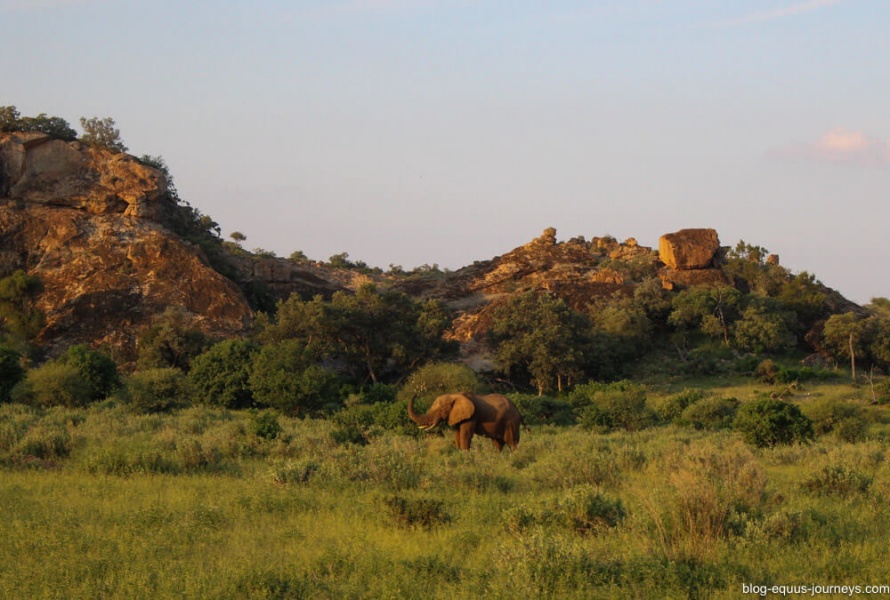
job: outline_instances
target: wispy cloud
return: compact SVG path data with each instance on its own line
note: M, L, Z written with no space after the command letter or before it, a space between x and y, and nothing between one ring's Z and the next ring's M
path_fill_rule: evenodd
M724 26L737 26L746 25L790 17L814 11L834 5L839 4L847 0L809 0L788 5L767 10L748 14L721 22L719 25Z
M814 142L791 144L773 151L771 155L780 158L872 167L890 167L890 138L882 138L870 135L863 132L839 127L826 132Z

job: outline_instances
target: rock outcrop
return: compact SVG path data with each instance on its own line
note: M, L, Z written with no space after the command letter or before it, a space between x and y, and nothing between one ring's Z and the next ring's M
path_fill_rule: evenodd
M126 360L134 357L137 335L170 306L180 306L193 315L195 324L211 335L224 336L241 332L250 322L252 312L238 286L212 268L200 249L177 236L162 225L164 215L173 208L164 174L131 156L53 139L38 133L0 134L0 277L21 269L40 278L44 288L37 305L46 315L46 325L39 338L52 353L77 342L108 346Z
M673 233L662 235L659 240L659 258L665 266L658 273L663 285L667 289L678 289L696 286L717 286L729 284L723 273L717 266L717 258L720 248L718 233L712 229L684 229Z
M716 231L712 229L684 229L673 233L662 235L659 241L659 258L669 269L680 270L707 269L714 266L714 259L720 247L719 239Z
M458 312L450 337L466 344L473 345L481 341L490 325L490 313L513 294L535 289L547 291L561 298L576 310L583 310L598 297L632 293L636 283L627 275L609 265L617 261L626 263L636 261L645 270L655 271L655 255L651 248L640 246L633 238L621 243L610 237L594 238L589 242L580 237L557 243L555 228L546 228L540 237L503 255L465 267L444 277L424 282L396 282L396 286L415 295L441 299Z

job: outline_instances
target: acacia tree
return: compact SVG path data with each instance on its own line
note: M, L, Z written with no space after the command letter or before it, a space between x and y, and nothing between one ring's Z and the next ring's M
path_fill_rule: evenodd
M823 345L833 358L850 362L853 378L856 379L856 370L858 365L868 368L876 367L886 371L890 369L890 319L879 314L860 317L852 313L832 315L825 323L822 336Z

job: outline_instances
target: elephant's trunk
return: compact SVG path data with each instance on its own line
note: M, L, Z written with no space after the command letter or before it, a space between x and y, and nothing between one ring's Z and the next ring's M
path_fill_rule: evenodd
M434 419L432 415L427 414L423 415L419 415L414 411L413 404L416 398L416 394L408 401L408 414L412 421L416 423L421 429L427 430L433 428L438 424L438 420Z

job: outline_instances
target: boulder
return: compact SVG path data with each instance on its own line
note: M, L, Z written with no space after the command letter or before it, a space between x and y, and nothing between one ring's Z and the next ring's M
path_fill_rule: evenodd
M679 270L667 268L659 269L658 275L662 282L663 287L668 290L682 289L697 286L709 286L716 287L730 284L720 269L713 269Z
M713 266L714 258L720 247L718 235L714 229L684 229L677 232L663 235L659 240L659 256L662 262L671 269L680 270L705 269Z

